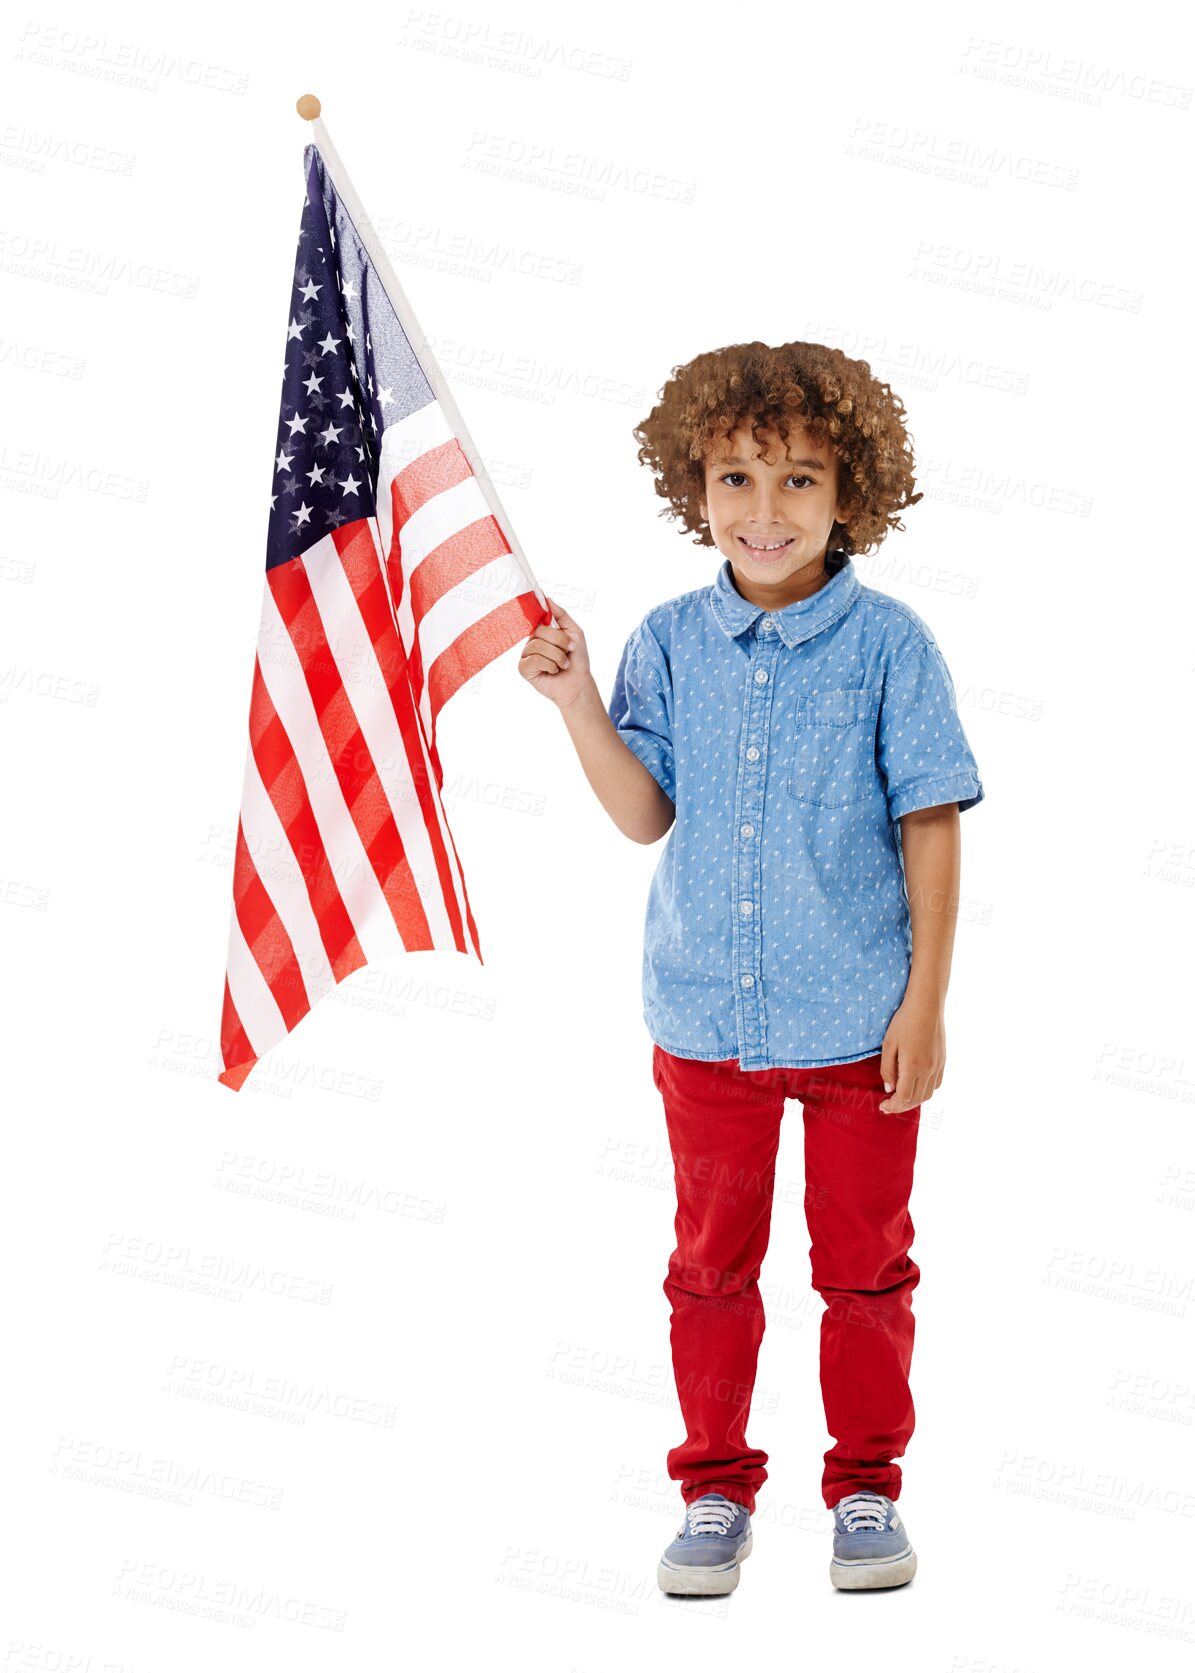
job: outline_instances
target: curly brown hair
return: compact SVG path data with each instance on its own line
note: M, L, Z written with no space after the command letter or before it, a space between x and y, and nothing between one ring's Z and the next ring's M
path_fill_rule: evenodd
M891 529L904 529L898 513L925 497L914 490L913 451L904 423L904 405L888 384L874 377L867 362L848 358L841 350L816 343L796 342L774 347L757 341L709 351L674 369L650 415L632 431L639 444L638 457L655 475L655 493L670 502L662 516L675 516L684 528L697 534L694 544L707 547L716 544L699 508L705 497L705 462L715 440L730 436L747 418L758 446L764 430L775 430L787 444L790 426L806 429L816 444L827 444L838 458L840 495L846 508L846 524L835 523L829 546L853 555L877 548Z

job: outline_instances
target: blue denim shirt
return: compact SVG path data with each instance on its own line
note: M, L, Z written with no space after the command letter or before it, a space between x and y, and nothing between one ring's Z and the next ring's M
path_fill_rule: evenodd
M826 556L832 577L816 594L771 613L741 597L726 559L713 583L654 607L627 639L607 709L619 735L676 804L676 817L649 887L642 968L643 1014L651 1039L675 1056L737 1061L742 1068L805 1067L853 1061L876 1054L908 983L912 941L899 818L910 811L955 801L964 812L984 798L977 767L958 715L952 678L930 629L908 605L861 583L852 559L837 551Z

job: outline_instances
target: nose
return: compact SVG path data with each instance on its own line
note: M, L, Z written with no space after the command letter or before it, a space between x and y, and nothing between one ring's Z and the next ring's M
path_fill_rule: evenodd
M749 504L748 518L753 525L778 524L784 522L780 510L780 489L765 480L754 485Z

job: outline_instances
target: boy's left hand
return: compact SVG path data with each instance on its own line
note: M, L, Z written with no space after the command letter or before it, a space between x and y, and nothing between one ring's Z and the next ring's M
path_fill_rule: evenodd
M883 1114L906 1112L927 1101L941 1084L945 1061L945 1033L943 1009L939 1003L907 996L891 1020L882 1045L881 1070L885 1086L892 1094L877 1106Z

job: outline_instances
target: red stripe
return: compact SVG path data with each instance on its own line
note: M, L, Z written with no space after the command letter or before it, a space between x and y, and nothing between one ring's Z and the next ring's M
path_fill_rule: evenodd
M409 676L416 703L422 700L425 678L420 630L424 616L444 595L511 549L496 519L488 514L443 540L416 565L409 579L414 638L409 657ZM530 628L549 619L533 593L529 593L531 615L522 599L504 602L461 636L436 659L445 666L428 691L432 723L429 743L439 784L443 782L435 736L438 711L467 679L526 635ZM392 592L402 584L403 563L397 503L388 568ZM474 663L472 647L487 643L484 623L494 622L490 640L496 647L490 656ZM518 618L512 616L513 637L507 637L503 617L514 605L519 611ZM472 671L461 678L452 670L469 665ZM463 645L462 653L455 657L456 645Z
M310 1009L310 1002L293 944L260 877L245 838L243 824L239 820L234 866L234 904L238 922L250 951L270 990L290 1032Z
M405 752L408 772L432 849L443 899L457 951L467 952L460 904L437 810L440 777L434 789L426 771L421 724L407 674L407 665L402 642L394 621L372 539L341 542L339 530L333 536L385 682ZM464 892L463 870L460 889Z
M431 950L435 944L395 819L324 630L302 561L270 569L269 581L277 606L293 642L342 794L407 951ZM361 520L335 531L334 543L340 554L354 541L365 541L376 568L374 541L367 525Z
M509 553L510 549L495 518L487 513L437 544L416 567L411 578L411 602L413 615L417 624L443 596L494 560Z
M395 512L395 527L404 521L432 498L470 478L474 474L458 441L453 437L432 448L398 471L393 480L391 497Z
M544 609L533 592L528 591L509 600L466 628L436 659L429 672L429 700L434 717L459 688L512 646L526 639L531 628L546 620Z
M302 874L329 964L337 984L367 962L329 861L291 741L268 693L258 660L254 678L250 716L250 743L260 776L281 823ZM301 560L277 568L295 569Z
M412 679L417 701L422 697L424 674L419 635L423 619L433 606L456 586L510 550L495 519L487 515L448 537L437 546L416 566L410 579L411 607L414 624L415 650L412 655ZM433 699L433 721L437 712Z
M234 1006L226 975L224 990L221 1030L221 1053L225 1067L219 1075L218 1080L237 1092L258 1060Z

